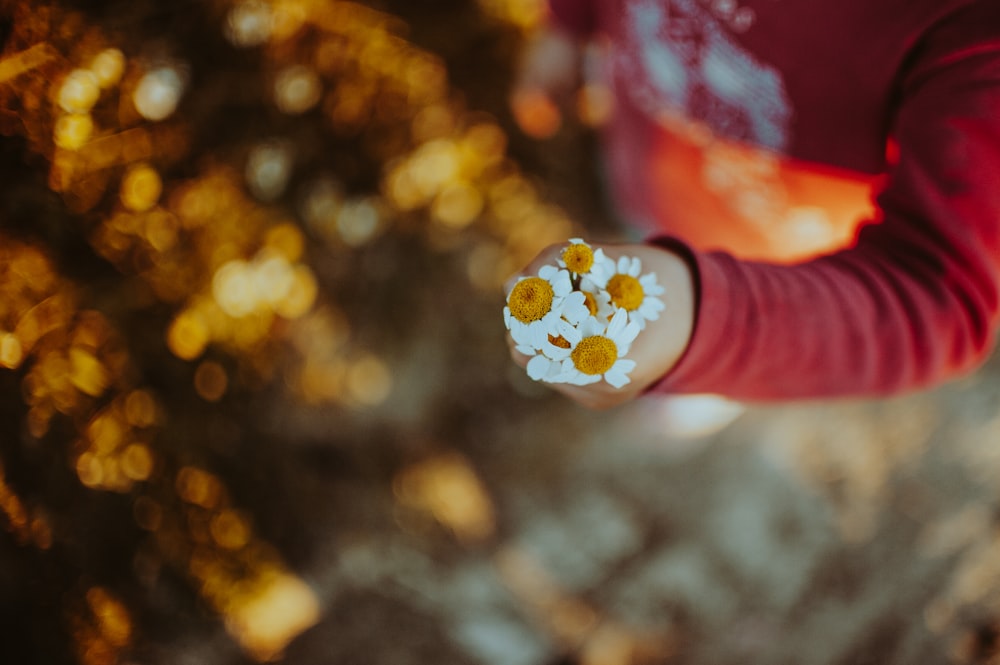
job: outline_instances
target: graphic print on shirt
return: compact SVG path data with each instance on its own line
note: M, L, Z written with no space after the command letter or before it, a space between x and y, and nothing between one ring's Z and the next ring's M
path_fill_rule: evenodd
M624 42L611 63L616 83L638 108L668 132L697 150L686 171L700 186L702 194L730 213L734 221L759 231L760 242L768 244L768 256L789 260L813 255L848 244L856 225L836 222L827 209L816 200L794 198L787 185L785 157L792 143L793 109L780 72L743 48L734 35L751 30L757 19L756 13L732 0L623 0Z
M784 152L789 145L792 110L781 78L776 70L759 62L736 42L720 25L715 16L695 0L626 0L624 17L628 44L617 65L623 67L630 86L630 94L637 104L652 117L684 115L702 122L719 136Z

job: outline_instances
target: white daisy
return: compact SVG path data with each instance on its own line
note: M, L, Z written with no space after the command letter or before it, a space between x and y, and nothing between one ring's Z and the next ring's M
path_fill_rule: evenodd
M569 383L577 385L588 385L603 379L616 388L620 388L630 382L628 375L636 366L635 361L624 358L640 329L638 322L629 322L626 310L619 310L605 326L596 317L589 317L578 326L573 326L564 321L557 327L557 343L549 343L540 354L533 357L526 366L530 378L556 383Z
M605 290L586 283L586 279L580 290L584 295L586 306L590 315L595 317L604 322L609 321L617 309L612 303L610 294Z
M597 288L603 288L608 278L614 272L614 262L607 257L601 248L595 250L581 238L571 238L568 245L562 252L558 261L559 266L569 271L572 275L581 277L589 281Z
M557 322L566 314L574 322L581 320L590 311L586 309L583 295L573 290L568 271L548 265L540 268L536 277L521 277L508 295L504 313L505 324L520 351L529 355L546 343L549 335L555 331Z
M614 273L610 275L605 287L614 305L627 311L630 320L638 323L641 329L645 327L647 321L658 319L661 311L665 309L664 303L657 296L664 294L664 288L657 283L655 272L640 276L641 264L639 257L620 257Z

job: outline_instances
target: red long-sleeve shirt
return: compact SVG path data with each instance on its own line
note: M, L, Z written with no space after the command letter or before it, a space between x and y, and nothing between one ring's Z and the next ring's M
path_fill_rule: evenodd
M998 323L1000 280L1000 0L550 0L554 20L580 36L598 37L608 45L607 69L617 104L604 133L609 180L623 216L650 232L650 241L669 246L688 258L696 280L698 308L694 333L686 353L654 390L666 392L713 392L753 401L840 395L880 395L931 385L972 370L991 352Z

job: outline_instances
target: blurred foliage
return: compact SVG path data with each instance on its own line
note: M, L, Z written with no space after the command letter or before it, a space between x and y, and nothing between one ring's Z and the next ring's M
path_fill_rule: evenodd
M502 280L545 245L568 237L574 226L511 157L504 107L505 76L519 40L540 13L536 2L361 3L332 0L242 0L235 2L1 2L0 121L3 179L0 201L0 519L12 541L0 548L6 569L1 661L115 663L142 656L143 635L180 629L176 616L200 607L217 618L248 658L268 661L318 618L320 599L295 573L288 559L307 555L281 539L281 520L309 520L282 503L282 487L259 481L286 418L320 428L315 435L382 466L387 489L395 476L402 509L432 517L469 545L492 536L496 527L489 496L460 450L470 413L499 401L530 409L540 394L510 372L500 326L482 323L498 317ZM179 595L166 609L157 600L166 590Z

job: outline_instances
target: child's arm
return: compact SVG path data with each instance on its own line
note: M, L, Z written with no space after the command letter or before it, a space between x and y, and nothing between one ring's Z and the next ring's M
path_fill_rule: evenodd
M964 21L944 26L928 42L900 86L901 99L892 129L900 154L877 201L882 222L864 227L853 249L792 267L738 261L723 254L690 253L699 286L699 313L689 350L658 387L662 391L715 392L748 399L783 399L839 395L881 395L933 385L973 370L992 352L1000 319L1000 34L997 5L982 2L979 6L992 20L967 16Z
M665 354L649 362L664 377L652 389L680 393L712 392L749 400L791 399L839 395L880 395L932 385L973 370L992 352L1000 315L1000 37L994 20L946 26L928 42L903 81L893 130L900 156L878 201L882 221L864 228L854 248L799 265L783 266L737 260L727 254L692 251L675 240L658 239L651 243L686 259L694 286L694 326L688 346L674 363L674 341L667 338ZM670 319L673 279L661 276L667 307L661 318ZM970 40L976 30L993 31L978 41ZM585 387L586 399L601 405L593 390ZM985 12L996 12L995 6L984 2ZM647 329L639 338L657 336Z

